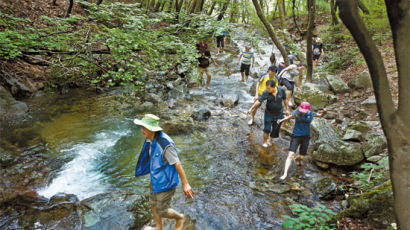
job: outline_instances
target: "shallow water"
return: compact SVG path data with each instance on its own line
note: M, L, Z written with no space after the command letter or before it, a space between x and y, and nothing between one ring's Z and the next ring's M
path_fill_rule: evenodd
M252 97L248 92L254 79L250 78L248 84L239 83L240 74L236 72L227 77L220 67L212 67L213 76L210 90L191 89L190 93L193 99L193 104L206 104L211 108L212 116L206 123L206 130L193 132L185 135L176 135L172 136L177 145L180 158L191 185L196 193L195 200L186 200L179 187L171 205L176 209L184 212L189 218L189 225L195 229L281 229L282 215L289 213L288 205L296 202L312 205L318 201L311 192L312 183L321 176L319 170L308 161L304 165L293 170L290 179L285 183L280 183L277 179L281 174L286 157L290 138L283 133L268 150L262 147L262 111L258 111L254 127L248 127L245 112L251 107ZM42 195L48 197L60 192L74 194L83 199L103 192L121 190L144 194L148 193L149 180L147 176L135 179L134 171L138 154L145 139L132 121L136 114L129 112L133 110L119 106L112 99L117 92L98 95L92 92L74 91L65 96L54 96L52 100L44 99L34 99L28 102L31 109L31 117L17 124L2 127L2 139L23 149L27 149L39 143L45 143L48 157L70 156L73 160L64 165L50 184L43 186L37 190ZM219 94L239 94L239 105L232 109L215 106L212 102ZM272 50L278 53L268 42L259 44L261 49L266 50L266 54L257 56L260 63L268 59ZM323 203L337 209L340 205L336 202ZM283 193L279 192L287 186L293 189ZM227 53L216 57L222 59L231 54ZM241 40L235 40L241 47L245 42ZM168 223L166 228L171 228L173 223Z

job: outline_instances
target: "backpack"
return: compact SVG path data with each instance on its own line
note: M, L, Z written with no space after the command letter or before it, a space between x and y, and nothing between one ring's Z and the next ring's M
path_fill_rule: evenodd
M320 55L321 53L320 49L318 48L314 48L313 51L313 55Z

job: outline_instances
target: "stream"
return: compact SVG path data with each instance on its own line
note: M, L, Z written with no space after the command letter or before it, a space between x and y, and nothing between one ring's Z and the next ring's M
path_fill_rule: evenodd
M259 109L253 126L249 127L246 112L252 104L253 96L249 94L250 87L257 80L251 77L247 84L240 83L240 73L236 71L227 76L225 69L239 69L238 56L238 49L231 48L224 54L217 55L211 50L213 56L220 65L211 67L212 79L210 90L201 90L195 87L189 90L190 99L183 105L191 108L200 105L210 109L212 116L204 123L205 129L191 130L183 134L171 136L176 143L180 158L190 184L196 193L193 201L185 199L180 184L172 202L172 207L184 213L193 229L281 229L282 216L290 213L289 204L302 203L310 206L321 203L332 209L336 210L341 207L338 201L325 202L318 199L312 191L312 184L324 174L308 158L301 167L291 169L290 178L283 182L279 181L287 155L290 137L281 131L280 138L274 140L274 145L266 149L262 147L263 111ZM101 94L80 89L72 90L66 95L54 95L52 100L47 97L33 98L26 102L30 108L30 116L19 122L2 126L1 142L19 147L13 154L20 155L32 151L39 151L37 146L41 146L42 156L48 159L63 159L64 164L59 168L53 168L51 173L42 182L32 187L41 195L49 198L58 193L74 194L81 200L101 193L120 190L141 194L149 194L149 177L134 178L134 171L139 152L144 142L144 138L139 129L132 122L135 117L141 118L144 113L115 103L110 103L121 90L115 90ZM256 54L256 61L260 67L269 57L272 49L279 59L280 52L266 41L261 41L258 45L266 54ZM215 100L225 94L240 96L238 105L232 108L216 105ZM234 34L232 40L240 47L244 46L243 34ZM166 222L165 229L172 229L173 222ZM251 71L267 69L267 68L254 67ZM228 61L232 62L227 67L221 63Z

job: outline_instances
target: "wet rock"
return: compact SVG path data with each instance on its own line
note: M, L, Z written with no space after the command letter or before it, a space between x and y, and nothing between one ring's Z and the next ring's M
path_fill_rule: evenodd
M2 229L59 229L66 230L70 229L79 230L81 229L81 213L77 201L78 201L74 195L70 195L60 194L58 198L51 202L47 199L39 196L34 192L29 192L16 196L16 198L8 201L9 207L1 214L2 224Z
M389 181L367 192L357 196L351 196L347 199L348 203L348 208L342 211L334 217L335 220L348 217L359 219L367 223L382 227L387 229L390 223L395 222L393 206L393 194L390 181Z
M0 148L0 164L2 168L6 168L11 166L15 161L16 160L15 157L5 151L4 149Z
M378 134L378 133L373 131L369 131L366 135L366 141L363 146L363 150L366 158L368 158L372 156L380 154L383 149L386 148L387 144L387 143L383 135Z
M175 109L180 106L177 100L170 98L172 99L170 99L166 102L168 106L169 109Z
M2 120L10 118L16 118L16 117L24 115L28 110L28 108L26 104L22 102L18 101L16 101L6 89L1 86L0 87L0 120Z
M168 135L178 135L183 134L192 133L193 130L198 128L196 123L195 123L191 117L183 116L174 116L170 119L172 120L164 121L161 126Z
M193 113L191 115L192 118L197 121L203 121L207 120L211 116L211 112L208 107L204 106L200 106L200 107L194 109Z
M141 105L141 109L144 110L152 110L154 108L154 104L151 102L147 101L142 104Z
M235 94L223 94L221 98L221 105L226 106L224 107L232 108L236 106L238 104L239 100L239 95Z
M349 91L349 87L348 86L340 77L333 75L327 75L326 78L329 84L331 89L336 93L344 93Z
M254 81L249 89L249 93L252 97L253 96L256 94L256 87L257 83L258 82Z
M81 201L81 209L83 210L84 222L84 226L86 230L113 229L140 229L151 220L151 208L147 197L130 193L115 191L117 192L106 193L100 194Z
M269 182L250 182L249 185L250 188L263 192L267 192L268 191L273 192L279 194L287 193L287 192L291 191L291 186L287 184L276 184Z
M370 96L370 97L366 99L366 100L361 103L361 105L369 107L376 107L376 101L375 96Z
M327 177L324 177L314 182L313 189L314 194L320 199L323 200L329 200L333 199L337 192L337 186L335 182L331 179Z
M161 101L162 101L160 96L159 96L156 94L152 93L148 93L145 97L146 101L151 102L154 104L156 104L160 102Z
M372 87L371 77L368 71L365 71L359 74L354 78L350 81L348 82L348 86L353 89L364 89Z
M360 142L362 139L362 133L358 131L352 129L348 129L350 130L347 130L345 134L342 139L342 140L349 141L356 141Z
M175 99L179 99L188 97L188 88L184 85L179 85L172 89L168 92L168 99L172 99L171 98Z
M304 101L309 101L313 108L314 107L319 108L323 108L328 105L335 102L338 99L333 95L331 95L320 91L318 86L314 84L306 84L302 85L302 90L298 90L294 92L294 99L297 104L299 104Z
M334 164L340 166L352 166L357 164L361 162L364 158L361 148L361 145L358 143L347 142L340 140L333 140L326 143L321 144L316 151L313 152L313 159L320 162Z
M189 88L193 88L198 86L198 83L195 81L191 81L187 83L187 87Z
M340 136L338 131L337 128L332 125L331 122L325 119L321 118L314 118L311 124L311 129L312 133L311 134L311 138L314 149L316 149L320 144L329 142L340 139Z

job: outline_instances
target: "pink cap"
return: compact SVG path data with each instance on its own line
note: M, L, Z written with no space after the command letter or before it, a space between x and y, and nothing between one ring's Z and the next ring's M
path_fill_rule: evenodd
M310 103L306 102L302 102L299 108L299 111L303 113L305 113L309 111L310 107Z

